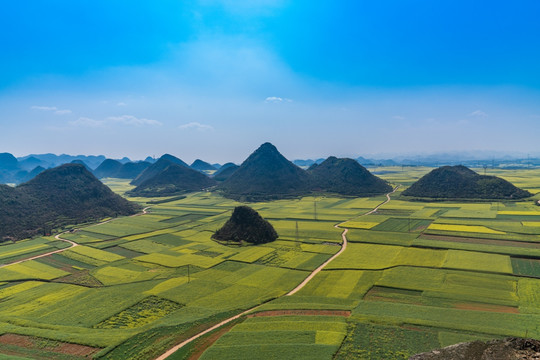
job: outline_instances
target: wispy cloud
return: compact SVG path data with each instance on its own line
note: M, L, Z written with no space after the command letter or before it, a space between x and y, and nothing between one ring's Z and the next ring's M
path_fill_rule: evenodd
M85 117L80 117L80 118L74 121L69 121L70 125L82 127L93 127L91 128L101 127L105 125L105 121L101 120L97 120Z
M71 110L67 109L63 109L61 110L57 110L56 109L55 114L60 115L64 115L71 114L72 112Z
M132 115L121 115L123 116L112 117L108 117L107 120L115 123L119 123L127 125L138 126L143 126L147 125L152 126L160 126L163 124L162 123L156 120L149 119L143 118L138 118Z
M480 110L476 110L467 115L470 117L473 117L484 118L488 117L488 114Z
M121 116L114 116L108 117L103 120L96 120L91 118L85 117L81 117L74 121L70 121L69 124L74 126L89 127L102 127L111 124L117 124L140 127L141 126L160 126L163 124L156 120L147 119L143 118L138 118L132 115L123 115Z
M72 112L71 110L67 109L58 109L57 107L45 106L32 106L31 109L41 111L50 112L54 112L54 114L58 115L62 115L71 114Z
M127 106L127 103L123 102L119 102L118 101L117 106Z
M290 99L278 97L273 96L271 97L267 97L265 100L265 102L270 103L275 103L288 102L292 102L292 100Z
M396 120L406 120L406 117L401 116L398 115L391 117Z
M189 122L191 123L184 124L179 126L178 128L182 130L190 130L205 131L214 130L214 128L213 127L209 125L203 124L196 122Z

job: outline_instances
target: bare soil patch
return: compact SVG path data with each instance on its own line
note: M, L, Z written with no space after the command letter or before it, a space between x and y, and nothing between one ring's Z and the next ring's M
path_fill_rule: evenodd
M222 328L201 341L197 344L197 348L188 358L188 360L198 360L207 349L211 346L222 336L226 333L230 331L236 324L232 324Z
M499 305L484 304L472 303L458 303L454 304L454 308L463 310L486 311L491 312L506 313L510 313L519 314L519 308L507 306Z
M351 311L345 310L272 310L268 311L263 311L256 313L247 315L248 318L255 317L287 316L290 315L297 316L311 316L315 315L320 316L339 316L348 317L351 315Z
M0 344L12 345L34 350L40 350L54 352L62 354L78 356L88 358L102 349L83 345L61 342L48 339L8 333L0 336Z

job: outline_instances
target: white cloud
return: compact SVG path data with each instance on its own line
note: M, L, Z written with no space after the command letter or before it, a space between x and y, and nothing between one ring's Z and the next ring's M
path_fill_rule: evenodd
M480 110L476 110L469 114L468 115L468 116L473 117L484 118L488 117L488 114Z
M80 118L74 121L70 121L69 123L74 126L87 127L101 127L105 125L105 121L101 120L95 120L90 118L84 117L80 117Z
M58 109L57 107L43 106L32 106L31 109L41 111L53 112L57 115L62 115L71 114L72 112L71 110L65 109Z
M214 130L213 126L197 123L199 122L189 122L191 123L184 124L179 126L178 128L182 130L192 130L203 131Z
M71 110L67 109L61 109L63 110L59 110L55 111L55 114L60 115L64 115L71 114L72 112Z
M56 111L57 109L57 107L41 106L32 106L31 109L43 111Z
M126 106L128 105L124 102L121 102L117 103L117 106Z
M104 120L97 120L86 117L80 117L78 120L69 122L70 124L75 126L92 127L100 127L104 126L108 124L120 124L140 127L145 125L152 126L160 126L163 124L156 120L147 119L143 118L138 118L134 116L130 115L123 115L121 116L113 117L109 117Z
M267 97L265 100L265 102L270 103L275 103L288 102L292 102L292 100L290 99L278 97L273 96L271 97Z
M135 126L142 126L146 125L153 126L160 126L163 124L157 120L153 120L144 118L138 118L132 115L121 115L123 116L113 117L108 117L107 120L112 122Z
M397 115L392 117L392 118L396 120L406 120L406 118L402 116Z

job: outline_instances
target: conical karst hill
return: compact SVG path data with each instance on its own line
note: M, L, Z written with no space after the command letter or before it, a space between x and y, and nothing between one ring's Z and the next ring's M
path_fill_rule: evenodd
M149 166L136 177L131 183L132 185L139 186L144 182L154 177L165 169L172 164L183 166L189 168L189 165L188 165L180 159L176 157L169 154L165 154L156 161L156 162Z
M209 163L199 159L197 159L189 166L193 169L200 171L215 171L216 169L213 165L209 164Z
M33 179L15 188L2 186L0 190L0 238L8 237L14 239L19 239L45 233L58 226L77 223L111 217L134 214L139 207L114 193L102 183L81 164L66 164L42 172Z
M227 179L219 186L225 196L237 199L253 200L276 199L285 197L301 195L305 193L309 190L309 180L306 172L288 160L277 150L275 146L269 143L264 143L244 161L238 169Z
M235 208L229 220L224 224L222 228L216 231L212 238L222 241L247 242L255 244L259 244L271 242L278 238L278 234L270 223L264 219L253 209L247 206L240 206Z
M93 171L94 175L98 178L115 177L118 172L123 165L122 163L116 160L110 159L106 159Z
M239 166L231 162L225 164L221 167L214 173L213 178L217 181L224 181L228 179L239 167Z
M519 199L528 197L532 195L527 191L518 188L506 180L493 176L481 175L462 165L456 166L444 166L436 169L425 175L403 192L403 195L408 196L422 198L457 199Z
M215 180L198 171L191 168L175 164L171 164L151 178L146 180L130 192L134 196L166 196L185 192L200 191L215 185Z
M319 165L312 165L308 171L311 176L313 191L322 191L344 195L353 196L367 196L387 193L392 191L392 187L385 181L377 177L372 174L355 160L346 158L338 158L331 156Z

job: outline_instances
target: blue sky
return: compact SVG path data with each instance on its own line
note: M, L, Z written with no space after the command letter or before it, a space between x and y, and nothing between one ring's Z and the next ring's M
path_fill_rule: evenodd
M47 152L141 158L170 152L189 162L199 157L213 162L241 161L263 141L272 141L288 158L490 150L540 154L537 138L540 130L540 3L534 0L511 3L487 1L326 1L282 0L116 1L22 0L4 2L0 14L0 150L22 155Z

